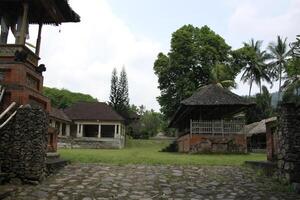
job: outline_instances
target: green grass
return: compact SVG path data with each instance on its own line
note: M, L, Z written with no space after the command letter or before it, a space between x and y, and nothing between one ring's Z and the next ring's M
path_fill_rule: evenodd
M172 153L160 152L161 149L169 144L169 141L146 140L129 140L125 149L118 150L84 149L60 149L59 152L62 158L69 160L76 163L101 163L122 165L129 164L143 164L156 165L160 164L165 165L217 165L240 166L247 160L250 161L256 160L257 161L266 160L266 154L249 154L245 155L241 154L193 154L195 155L190 154Z

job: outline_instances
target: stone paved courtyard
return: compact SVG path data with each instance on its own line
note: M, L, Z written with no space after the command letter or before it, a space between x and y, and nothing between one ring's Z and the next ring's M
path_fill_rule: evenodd
M190 199L251 199L256 200L260 199L265 200L277 200L286 199L295 200L300 199L300 196L293 193L285 192L268 178L258 176L256 172L248 168L228 167L209 167L165 166L151 166L131 165L123 166L88 164L74 164L66 167L57 174L50 177L40 185L36 186L18 186L13 196L5 199L8 200L42 200L46 199L55 200L79 200L130 199Z

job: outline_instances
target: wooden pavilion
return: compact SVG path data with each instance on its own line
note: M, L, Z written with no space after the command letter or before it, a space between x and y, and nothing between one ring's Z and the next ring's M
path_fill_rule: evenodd
M182 101L178 109L170 122L169 127L177 128L179 136L177 140L178 144L178 148L180 152L247 152L247 142L246 135L241 132L245 125L244 118L240 114L247 108L252 105L252 103L243 98L216 84L212 84L202 87L190 97Z

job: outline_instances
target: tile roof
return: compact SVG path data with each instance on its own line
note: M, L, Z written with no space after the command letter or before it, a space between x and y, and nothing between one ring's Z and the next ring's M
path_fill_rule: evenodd
M54 118L58 120L66 121L67 122L71 122L71 119L65 114L63 110L55 108L52 107L50 113L49 112L50 117Z
M124 121L124 118L118 114L115 110L105 103L103 102L78 102L70 107L64 110L64 111L70 119L75 120L85 120L89 121L90 120L95 121L93 120L106 121Z

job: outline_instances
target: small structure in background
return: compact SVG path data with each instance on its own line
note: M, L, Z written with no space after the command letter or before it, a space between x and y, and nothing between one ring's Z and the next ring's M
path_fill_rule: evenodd
M179 152L240 152L247 153L247 143L246 134L241 132L245 125L244 119L237 115L253 104L245 99L216 84L212 84L202 87L190 97L182 101L180 106L171 121L169 127L178 128L179 136L177 140Z
M274 118L270 118L266 119L246 125L243 131L245 132L247 136L248 150L251 152L265 152L267 147L266 136L267 131L266 124L272 121L276 121L276 117L272 117Z
M84 148L123 148L125 144L125 130L124 119L115 111L109 106L105 103L99 102L79 102L64 110L65 111L53 109L53 114L51 118L52 122L52 126L59 131L59 142L61 147Z

